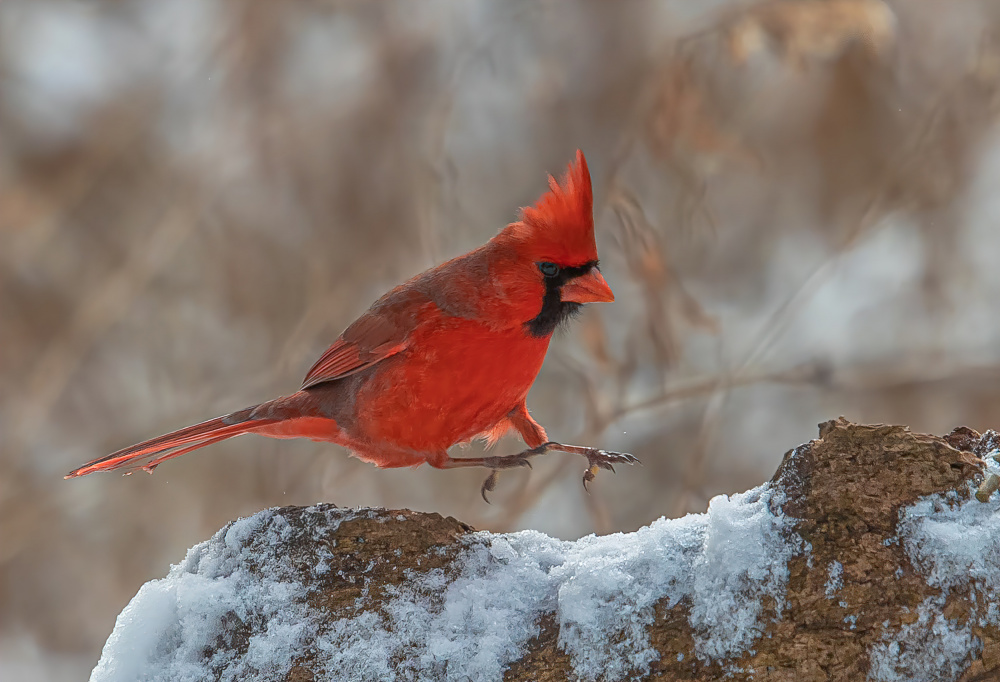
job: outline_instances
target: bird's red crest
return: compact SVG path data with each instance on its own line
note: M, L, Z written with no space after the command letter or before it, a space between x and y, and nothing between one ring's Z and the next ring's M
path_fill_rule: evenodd
M521 208L521 220L507 227L514 239L529 247L535 258L552 261L562 265L580 265L598 258L594 233L592 188L590 175L584 155L578 149L575 161L570 164L561 184L550 175L549 180L550 189L533 206Z

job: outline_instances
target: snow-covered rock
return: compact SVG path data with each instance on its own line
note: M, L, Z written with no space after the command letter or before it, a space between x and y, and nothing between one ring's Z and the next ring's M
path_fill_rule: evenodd
M331 505L270 509L232 523L195 548L162 579L145 584L120 616L91 680L97 682L148 680L543 680L693 679L856 680L957 679L971 668L990 670L999 649L1000 527L996 498L983 504L973 497L989 438L964 429L944 439L910 433L901 427L857 426L841 420L821 425L821 438L788 453L774 480L749 492L713 498L706 513L656 521L634 533L560 541L532 531L508 534L479 533L453 519L405 511L339 509Z

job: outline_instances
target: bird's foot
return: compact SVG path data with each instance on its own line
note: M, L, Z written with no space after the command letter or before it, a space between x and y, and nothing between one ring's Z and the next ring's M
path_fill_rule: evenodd
M631 454L591 448L585 448L586 452L579 453L586 457L588 461L588 467L583 476L583 487L589 492L588 484L595 479L597 472L601 469L605 469L615 473L613 464L617 463L634 464L640 464L639 460Z
M586 457L588 461L588 467L583 476L583 486L589 492L588 484L593 481L600 468L615 472L613 465L617 463L634 464L642 464L639 460L631 454L604 450L595 448L563 444L555 442L548 442L534 449L555 450L580 455Z
M587 457L588 467L583 476L583 486L589 492L588 484L594 480L598 471L603 468L615 473L614 464L642 464L637 458L630 454L587 447L568 445L555 442L548 442L515 455L499 457L488 457L475 460L475 465L487 467L492 470L481 487L481 496L489 504L487 493L492 492L495 488L500 470L524 466L531 467L529 458L551 451L560 451ZM463 465L473 465L473 460L457 460L463 462Z

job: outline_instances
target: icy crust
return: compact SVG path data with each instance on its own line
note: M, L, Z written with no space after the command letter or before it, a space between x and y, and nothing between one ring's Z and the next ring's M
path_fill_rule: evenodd
M686 606L695 636L696 654L705 661L726 658L749 651L766 626L761 599L770 595L779 615L784 603L788 559L802 550L802 542L792 529L793 520L775 513L780 502L767 485L739 495L715 497L705 513L674 520L661 519L636 532L563 542L532 531L509 534L473 533L463 537L464 548L447 570L412 572L404 585L386 588L379 602L357 616L337 619L306 609L306 587L293 580L280 548L290 530L272 510L238 522L195 548L165 579L146 584L121 615L92 680L284 679L296 656L308 653L312 669L322 668L328 679L374 680L501 680L507 665L523 656L546 614L559 625L559 645L567 652L578 676L584 680L619 679L647 671L650 661L676 652L654 652L647 633L657 604ZM216 647L232 615L258 626L245 654L232 645ZM323 531L336 528L337 518L322 520ZM330 570L322 559L312 570L316 575ZM247 571L248 562L267 568Z
M957 679L965 669L970 659L981 652L983 642L973 634L973 628L1000 624L1000 517L997 492L987 503L978 502L973 495L976 487L970 485L966 495L953 492L929 496L901 511L898 536L913 566L925 577L927 584L940 590L938 595L925 599L917 609L918 620L884 636L871 652L871 678L885 682L907 681L921 679ZM968 596L962 601L969 608L968 617L949 618L943 613L947 598L954 591Z

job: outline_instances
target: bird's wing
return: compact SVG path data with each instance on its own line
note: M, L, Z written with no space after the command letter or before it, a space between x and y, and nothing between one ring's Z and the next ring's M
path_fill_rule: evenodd
M418 325L431 324L442 317L474 318L479 312L478 289L490 280L485 250L478 249L470 253L453 259L420 274L389 292L380 299L330 346L305 376L302 388L342 378L367 368L406 349L410 335Z
M406 349L410 332L415 328L421 306L426 300L415 300L414 294L399 287L381 300L345 330L341 336L328 348L307 373L302 385L303 389L325 382L342 378L371 367L381 361Z

